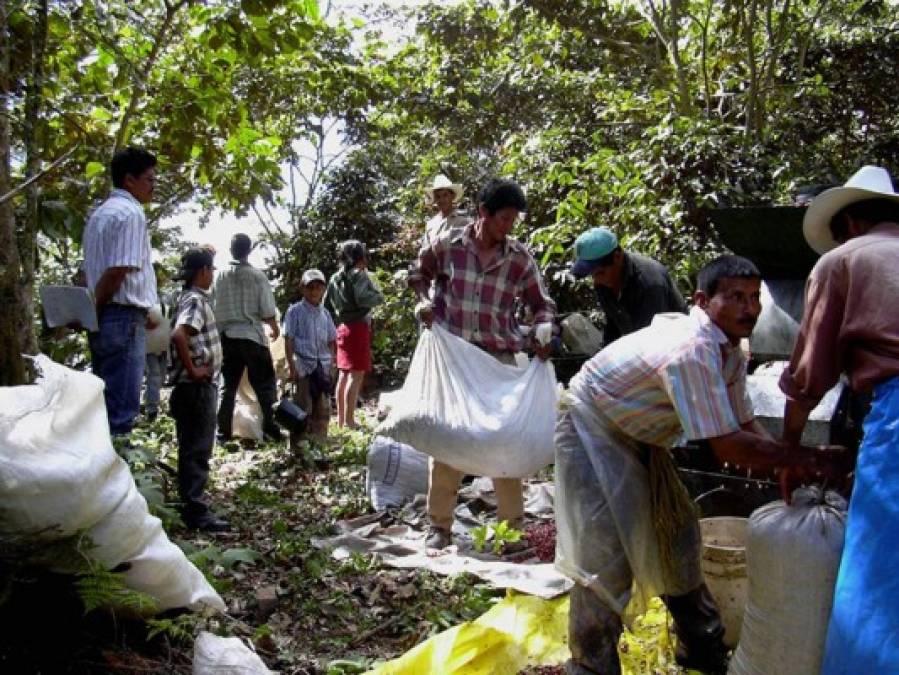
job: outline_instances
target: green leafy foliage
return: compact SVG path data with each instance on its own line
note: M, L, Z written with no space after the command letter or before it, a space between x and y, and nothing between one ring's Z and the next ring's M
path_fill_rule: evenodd
M116 612L127 612L142 615L156 613L157 605L154 599L148 595L129 588L125 584L123 575L108 570L98 563L91 563L90 570L79 575L75 583L75 587L85 607L85 612L90 612L100 608Z
M176 643L191 643L197 632L198 620L197 615L188 613L174 617L152 618L147 620L147 640L149 641L160 635L164 635L169 639Z
M488 525L482 525L471 529L471 534L473 539L473 543L477 551L482 552L486 550L488 542L491 542L491 552L496 555L502 553L503 549L506 544L519 542L523 536L523 532L510 526L508 522L504 520L494 526Z

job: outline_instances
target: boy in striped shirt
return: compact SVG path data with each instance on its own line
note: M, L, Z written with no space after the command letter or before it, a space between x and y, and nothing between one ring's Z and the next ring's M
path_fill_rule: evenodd
M184 281L184 289L179 299L171 338L172 358L171 375L175 385L170 400L170 413L175 420L178 445L178 484L184 522L189 528L213 532L229 530L229 524L212 512L202 495L208 480L209 463L215 439L217 395L216 381L222 365L222 347L209 297L209 290L214 278L213 255L207 248L192 248L183 256L181 271L176 278Z

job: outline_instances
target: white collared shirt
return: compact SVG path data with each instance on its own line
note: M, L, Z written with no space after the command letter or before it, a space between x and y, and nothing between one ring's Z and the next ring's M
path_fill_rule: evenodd
M89 290L95 292L96 284L106 270L112 267L126 267L131 269L110 301L116 303L148 309L158 303L155 274L152 267L150 238L142 205L126 190L115 187L107 199L89 216L83 239L85 273Z

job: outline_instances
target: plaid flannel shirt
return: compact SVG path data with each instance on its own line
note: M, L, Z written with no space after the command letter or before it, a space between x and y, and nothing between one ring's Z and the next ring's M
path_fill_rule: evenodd
M473 236L473 224L469 224L459 233L439 240L421 250L417 259L410 268L408 283L422 298L427 298L433 280L434 290L433 302L435 319L442 327L489 352L517 352L525 345L515 317L516 301L521 300L532 310L535 323L552 322L556 311L555 304L548 294L536 262L522 243L508 237L487 266L482 268Z
M208 364L212 366L213 380L221 370L223 355L220 337L208 293L196 287L192 287L181 294L178 301L177 313L173 322L173 329L183 324L198 331L188 339L189 351L194 365L199 366ZM172 341L170 345L170 379L174 382L191 382Z

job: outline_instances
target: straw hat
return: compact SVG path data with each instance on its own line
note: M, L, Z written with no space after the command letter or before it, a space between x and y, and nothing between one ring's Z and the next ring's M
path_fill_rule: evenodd
M899 195L894 190L889 174L885 169L875 166L863 166L843 186L829 189L815 197L806 211L803 222L803 233L810 247L818 253L823 254L839 245L833 238L830 229L830 221L839 211L849 204L870 199L883 198L899 202Z
M464 191L463 185L456 183L452 183L444 174L438 174L434 179L432 186L426 189L427 196L433 201L434 193L436 190L445 189L453 191L454 195L454 201L458 201L462 198Z

